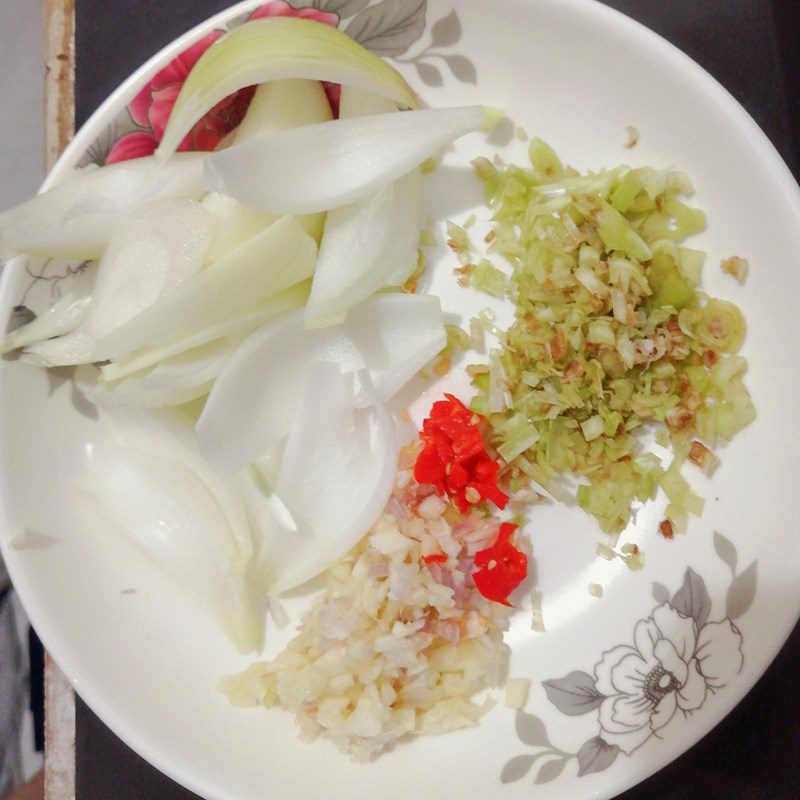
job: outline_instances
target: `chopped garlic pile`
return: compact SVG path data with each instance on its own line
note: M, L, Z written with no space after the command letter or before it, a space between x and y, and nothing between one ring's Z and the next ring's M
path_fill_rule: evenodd
M325 592L303 620L299 633L275 660L255 664L243 673L225 679L220 687L234 705L280 706L295 713L302 737L310 740L322 733L356 761L377 755L406 734L441 733L475 725L490 705L475 701L474 694L503 682L510 650L502 641L510 609L486 599L476 590L471 575L474 554L495 542L500 522L474 514L464 517L456 509L414 482L410 471L401 471L387 508L362 542L344 559L327 571Z

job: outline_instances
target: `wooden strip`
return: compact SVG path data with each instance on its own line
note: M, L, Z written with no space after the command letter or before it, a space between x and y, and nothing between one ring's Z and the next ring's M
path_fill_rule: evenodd
M75 800L75 698L74 691L68 681L47 652L45 659L45 800Z
M74 0L45 0L46 58L45 62L46 150L46 165L49 172L74 135L75 113L74 81L75 75L74 29L75 25Z
M74 135L75 118L74 95L75 60L74 35L75 22L74 0L45 0L45 142L47 171L51 169ZM75 800L75 699L74 690L49 654L45 654L45 766L44 795L47 800Z

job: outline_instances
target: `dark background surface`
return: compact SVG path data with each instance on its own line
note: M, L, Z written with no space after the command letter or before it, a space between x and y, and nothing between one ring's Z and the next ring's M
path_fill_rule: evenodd
M608 4L634 17L678 46L708 70L745 106L777 147L797 178L800 160L800 0L604 0ZM762 680L718 728L665 770L621 796L620 800L793 800L800 795L800 632L798 627ZM224 0L76 0L76 106L79 125L120 82L151 55L193 25L232 4ZM80 700L77 713L77 800L185 800L196 797L167 779L125 747ZM269 785L264 787L264 799L270 799Z

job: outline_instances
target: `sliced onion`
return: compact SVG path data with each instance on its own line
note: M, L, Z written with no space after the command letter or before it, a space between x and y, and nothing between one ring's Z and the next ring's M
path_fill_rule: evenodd
M72 332L82 323L86 316L91 300L91 296L82 296L71 293L67 293L57 300L55 304L30 322L8 334L0 340L0 356L26 346Z
M417 99L402 77L386 62L337 29L311 20L285 17L250 21L229 32L205 52L192 69L179 94L157 153L162 159L171 156L194 124L224 98L245 87L284 79L310 79L355 86L384 95L407 107L417 107Z
M362 369L363 362L353 343L340 328L317 331L303 331L301 312L255 331L236 351L217 379L196 428L200 449L213 466L223 474L234 474L252 463L271 446L281 441L288 435L294 415L312 366L322 353L341 362L347 361L352 369Z
M385 96L353 86L343 86L341 89L339 107L339 118L348 119L387 113L393 113L398 111L397 103Z
M277 537L296 535L298 530L296 522L287 508L275 493L274 488L278 480L285 441L272 448L255 463L231 478L231 485L235 487L242 499L253 539L254 553L251 568L251 575L255 584L263 590L270 590L275 580L274 572L270 565L270 551Z
M169 418L107 410L104 415L113 437L90 448L85 487L100 509L136 546L210 610L241 652L250 652L260 645L261 631L248 598L246 575L252 552L252 545L241 501L213 472L197 453L191 441Z
M238 343L220 340L194 349L159 364L150 371L142 381L142 385L146 388L167 390L172 389L192 388L213 381L221 370L226 360Z
M188 336L171 339L150 347L139 350L126 357L102 366L102 372L104 381L115 381L146 369L191 349L220 339L241 340L268 321L296 310L304 305L307 299L311 280L306 280L272 297L252 310L245 311L220 323L203 328Z
M380 289L402 285L416 269L419 255L420 172L418 168L365 200L378 201L378 196L387 195L391 198L380 210L380 223L373 223L374 215L359 203L346 206L329 213L311 293L306 310L306 324L310 327L318 327L341 322L352 308ZM383 239L379 234L382 224L392 233Z
M268 590L277 593L293 588L312 578L350 550L375 522L390 496L395 476L398 450L393 423L371 386L368 374L345 374L339 365L329 362L316 362L299 403L283 453L275 494L290 513L298 530L289 530L275 514L261 544L263 579Z
M201 203L210 216L212 227L212 239L205 260L208 265L221 259L262 232L273 223L278 220L279 216L256 209L247 208L234 199L215 192L209 192Z
M222 259L227 255L253 239L281 217L244 206L234 199L215 192L209 192L202 202L203 207L211 214L213 231L211 245L206 253L205 264L211 264ZM295 218L304 231L316 242L320 241L324 227L326 214L299 215Z
M446 338L440 304L437 297L397 294L375 295L351 311L344 325L318 330L303 329L303 313L297 313L255 332L239 347L218 377L196 429L201 450L213 465L223 473L234 473L249 465L270 446L288 435L295 409L314 363L320 360L334 360L350 372L366 365L378 396L383 402L391 397L444 347Z
M235 143L241 143L268 133L293 129L329 120L333 117L329 101L322 85L318 80L289 79L262 83L258 86L244 118L235 135Z
M360 352L367 366L379 397L385 401L392 397L442 350L447 342L440 301L437 296L393 293L377 295L353 309L348 315L344 328Z
M232 339L222 338L184 351L177 355L160 361L153 367L134 374L120 381L110 382L104 381L100 372L100 380L89 386L80 385L81 390L93 402L104 405L108 403L136 408L151 409L182 405L207 395L220 371L240 343L242 338Z
M263 84L258 87L241 124L234 134L233 141L240 143L266 133L291 129L329 120L333 117L323 86L318 81L304 80L284 80ZM257 235L277 219L276 215L243 206L234 199L211 191L203 201L204 208L211 214L214 228L211 245L206 257L207 263L213 263ZM324 213L297 218L305 231L317 241L321 238L324 221Z
M306 322L309 327L322 327L342 321L349 310L378 290L387 286L402 284L417 265L419 240L419 170L415 170L393 184L385 186L355 202L331 211L327 217L311 293L306 310ZM349 87L342 87L339 118L345 119L396 111L396 106L386 98Z
M390 184L360 200L328 213L311 291L305 314L308 327L323 327L343 321L349 308L367 297L383 285L381 279L376 286L370 271L375 267L382 252L393 235L394 187Z
M91 302L80 327L66 336L29 347L27 352L31 360L47 366L59 366L89 363L98 360L97 342L155 304L159 298L173 294L197 275L210 240L210 224L206 214L197 202L188 199L170 198L149 202L131 213L124 226L114 234L100 262Z
M206 396L213 385L213 380L203 383L177 388L147 388L138 379L128 378L112 390L96 383L88 385L84 383L79 385L80 390L91 403L108 407L117 407L135 410L156 410L180 407Z
M29 346L24 352L25 360L32 364L47 368L85 364L89 364L95 361L95 350L96 340L91 336L78 329L66 335Z
M420 110L330 121L293 130L268 134L210 155L206 158L206 180L208 188L233 197L246 205L277 213L310 213L334 209L355 201L408 173L453 140L483 127L484 111L480 105L460 108Z
M273 296L309 277L313 272L316 261L317 244L303 230L295 218L288 216L280 219L251 240L201 272L193 281L136 317L98 343L98 351L104 359L118 359L141 348L162 342L192 335L206 328L223 323L247 311L253 310Z
M24 252L48 257L81 260L96 260L102 255L109 240L120 228L130 212L147 201L167 197L200 198L203 194L203 153L180 153L167 164L154 157L136 159L102 167L77 170L68 180L24 203L0 214L0 258L8 259L11 255Z

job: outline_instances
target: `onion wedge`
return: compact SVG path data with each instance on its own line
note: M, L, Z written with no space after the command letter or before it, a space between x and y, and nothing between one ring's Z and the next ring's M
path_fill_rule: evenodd
M348 310L383 287L402 284L415 268L418 260L419 230L420 171L414 170L391 185L385 186L358 201L328 212L311 293L306 310L307 327L321 327L342 322ZM397 108L390 100L352 87L342 87L339 118L347 119L376 114L397 112Z
M357 203L347 205L328 214L312 288L305 314L307 327L323 327L342 322L350 310L379 290L404 283L417 266L419 250L420 173L417 169Z
M157 389L144 387L138 379L130 378L110 390L97 382L76 381L82 394L95 406L127 408L133 410L152 410L177 408L206 397L213 384L213 380L192 386L181 388Z
M394 185L388 185L360 200L329 212L320 246L318 262L305 315L307 327L324 327L342 322L349 307L371 295L379 286L373 287L373 281L367 281L370 271L393 234L392 221L394 206ZM356 298L351 304L348 294Z
M288 79L262 83L258 87L242 122L235 133L234 143L239 144L265 134L292 129L329 120L333 117L329 102L322 84L317 80Z
M398 449L393 421L375 393L367 372L345 373L338 364L322 361L314 364L295 410L294 419L282 455L273 494L245 494L259 517L269 513L269 522L257 530L256 551L261 556L253 565L259 581L271 593L284 592L311 579L349 551L372 525L390 497L396 471Z
M386 62L337 29L311 20L285 17L249 21L229 32L206 51L191 71L179 94L156 156L164 159L170 157L193 125L224 98L245 87L285 79L310 79L355 86L387 96L406 107L417 107L417 99L402 77Z
M206 161L206 183L208 188L233 197L246 205L274 213L311 213L331 210L355 201L408 173L455 139L482 128L484 121L484 109L480 105L459 108L429 109L329 121L293 130L268 134L207 156Z
M218 339L212 342L187 350L175 356L161 361L153 367L133 374L119 381L105 381L102 372L93 371L97 379L92 381L82 380L78 386L91 402L101 405L111 404L136 408L158 408L181 405L208 394L214 381L241 340Z
M98 341L156 303L159 298L175 292L197 274L210 240L210 224L206 214L197 202L187 199L169 198L147 203L131 214L122 228L114 234L99 265L93 293L82 324L68 335L29 346L25 356L33 362L46 366L62 366L89 363L99 360L97 349Z
M91 297L68 293L57 300L55 304L31 321L8 334L0 340L0 356L27 346L72 332L84 321L91 301Z
M252 463L271 446L284 439L291 427L295 409L315 362L322 360L334 361L349 372L366 367L379 399L387 401L444 347L446 339L440 303L437 297L400 294L375 295L351 311L343 325L319 330L303 329L303 314L299 312L255 332L235 352L218 377L196 428L200 449L212 465L223 473L233 474Z
M241 341L255 330L272 319L294 311L303 306L308 296L310 281L306 280L272 297L252 310L246 311L217 324L205 327L187 336L174 338L155 345L138 350L128 356L105 365L101 368L103 380L109 382L118 380L154 366L189 350L222 339Z
M317 80L284 80L263 84L258 87L242 122L232 138L237 144L267 133L291 129L332 119L331 108L323 87ZM232 198L212 192L203 201L203 206L211 214L214 228L212 243L206 256L206 263L213 263L258 234L276 220L277 216L260 210L245 207ZM305 231L317 241L321 238L324 221L324 213L297 218Z
M167 164L154 157L136 159L102 167L77 170L65 181L22 204L0 214L0 258L7 259L22 252L54 258L81 260L96 260L102 255L110 238L121 226L131 211L149 200L168 197L200 198L203 194L203 153L180 153Z
M191 336L206 328L221 324L248 311L252 311L273 296L311 276L316 262L317 244L303 230L295 218L288 216L280 219L248 242L204 270L182 288L117 329L98 344L98 351L104 359L115 360L142 348L178 338Z
M111 439L90 447L85 488L101 512L144 553L209 609L240 651L249 653L260 645L261 631L248 598L246 579L252 552L252 543L241 501L215 474L197 453L189 427L178 424L172 416L152 416L105 408L103 413L112 433Z

